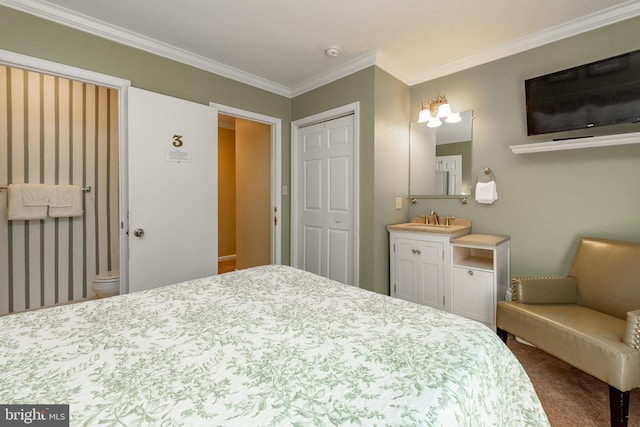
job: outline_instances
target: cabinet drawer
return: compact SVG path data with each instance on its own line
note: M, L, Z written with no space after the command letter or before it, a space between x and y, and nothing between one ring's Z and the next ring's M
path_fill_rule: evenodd
M496 300L494 293L494 273L481 270L477 270L461 267L454 267L452 273L452 311L457 314L469 318L488 324L494 324L494 316Z
M424 260L433 260L438 261L442 259L443 255L443 244L439 242L429 242L417 240L405 239L396 239L395 244L395 250L397 255L403 257L410 256L414 256Z

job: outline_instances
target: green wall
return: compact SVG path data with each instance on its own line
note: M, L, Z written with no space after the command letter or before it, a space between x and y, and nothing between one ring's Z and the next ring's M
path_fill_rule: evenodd
M373 243L373 256L372 263L361 267L371 270L373 275L370 282L361 281L361 287L366 287L368 283L372 284L371 290L389 295L389 236L385 226L405 222L408 210L408 202L406 198L408 186L409 164L408 144L409 140L410 87L380 69L376 68L375 90L375 118L374 183L373 193L374 199L372 239ZM396 209L395 202L397 197L402 197L402 209Z
M76 30L5 7L0 6L0 49L6 50L125 79L131 81L132 86L204 104L212 102L282 119L282 184L290 187L290 131L291 99L190 66ZM288 265L290 257L290 223L290 196L282 196L282 262Z
M443 215L450 215L473 220L473 232L511 235L511 276L563 275L567 273L580 235L634 241L640 241L640 200L636 186L640 183L640 144L528 154L513 154L508 147L543 140L551 137L526 137L524 80L529 78L640 48L640 17L625 21L415 86L411 87L411 118L416 121L421 101L445 93L454 110L461 111L472 109L474 113L472 176L483 168L492 167L496 178L499 200L493 205L480 205L472 200L465 206L454 200L423 199L409 209L412 217L434 209Z

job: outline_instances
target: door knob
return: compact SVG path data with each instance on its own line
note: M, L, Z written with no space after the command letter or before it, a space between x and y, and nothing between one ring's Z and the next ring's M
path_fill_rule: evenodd
M134 230L134 236L139 237L143 237L144 235L144 230L140 228L138 228Z

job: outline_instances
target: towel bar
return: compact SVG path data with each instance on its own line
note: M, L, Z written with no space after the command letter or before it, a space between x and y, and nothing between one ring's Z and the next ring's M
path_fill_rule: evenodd
M82 187L82 191L85 192L91 192L92 188L91 186L85 186L87 187ZM8 188L7 186L0 186L0 192Z

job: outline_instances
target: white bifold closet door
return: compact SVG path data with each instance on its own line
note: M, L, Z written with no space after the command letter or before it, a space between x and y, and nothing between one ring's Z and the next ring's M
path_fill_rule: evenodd
M217 273L217 168L217 152L218 112L215 108L131 87L128 92L128 144L129 264L129 292L137 291Z
M354 153L354 115L343 117L301 128L298 132L298 174L299 192L298 197L299 221L297 233L298 242L297 247L302 251L297 260L297 267L349 285L355 285L354 245L356 244L354 236L354 182L355 178Z

